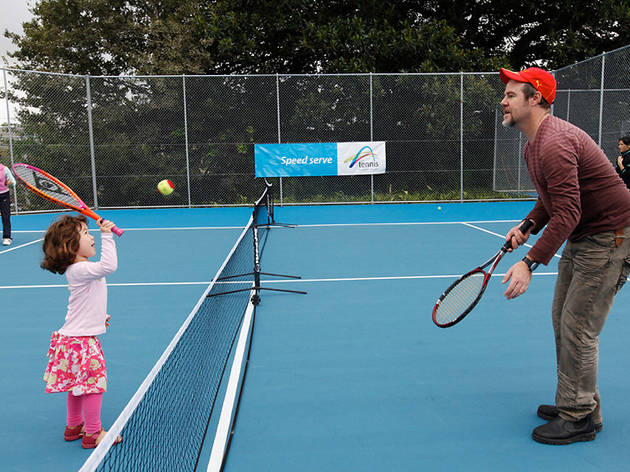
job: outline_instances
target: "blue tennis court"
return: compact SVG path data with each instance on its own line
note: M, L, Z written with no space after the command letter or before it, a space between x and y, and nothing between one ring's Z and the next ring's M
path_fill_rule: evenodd
M601 337L599 383L605 427L594 442L549 447L532 441L531 430L544 421L535 416L538 404L555 401L555 350L549 312L558 258L536 271L527 294L507 302L501 279L508 267L525 253L524 247L502 260L479 306L461 323L450 329L438 329L430 319L436 298L457 277L493 254L503 242L503 235L527 213L533 202L495 203L422 204L275 207L276 223L263 237L262 272L302 276L299 280L272 275L262 276L262 287L307 291L306 295L263 290L250 327L243 330L250 344L248 368L235 368L241 335L235 332L216 404L196 462L198 470L211 470L218 456L224 471L419 470L623 470L630 457L625 445L628 434L626 392L630 387L623 360L628 358L627 288L620 292ZM103 211L102 215L128 231L117 241L120 269L108 279L111 327L101 338L108 362L109 390L104 397L102 419L106 429L116 422L204 294L247 224L252 208ZM0 294L5 325L0 336L2 359L1 409L4 427L0 435L3 471L79 470L91 454L76 443L67 443L61 438L65 421L65 395L45 395L42 378L50 334L63 323L68 293L64 278L40 270L41 237L55 214L14 216L14 246L0 250ZM165 455L176 456L178 447L199 434L179 425L174 428L178 443L154 445ZM135 424L151 442L157 423L169 425L171 410ZM223 405L234 429L225 454L219 447ZM231 408L229 376L237 370L243 391ZM178 386L185 396L194 396L205 379L191 376L189 384ZM112 470L152 470L127 462ZM123 432L126 447L133 450L131 436Z

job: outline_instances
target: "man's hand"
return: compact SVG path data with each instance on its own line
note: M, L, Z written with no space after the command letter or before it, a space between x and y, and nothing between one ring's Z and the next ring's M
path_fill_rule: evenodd
M512 299L517 297L524 293L528 288L532 275L526 263L522 261L519 261L510 268L505 275L502 282L504 284L511 279L511 280L505 292L506 299Z
M508 252L511 252L518 247L523 244L528 240L531 230L526 231L526 233L522 233L520 229L522 223L510 229L506 236L506 242L511 240L512 247L508 249Z

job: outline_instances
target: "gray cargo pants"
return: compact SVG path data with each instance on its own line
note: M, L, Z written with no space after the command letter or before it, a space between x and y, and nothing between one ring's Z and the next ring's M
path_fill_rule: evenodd
M552 308L552 319L556 343L557 365L557 382L556 402L560 416L574 422L593 412L593 422L601 422L600 396L597 386L598 352L599 337L617 292L623 286L630 271L630 226L621 230L602 232L574 242L567 242L560 261Z

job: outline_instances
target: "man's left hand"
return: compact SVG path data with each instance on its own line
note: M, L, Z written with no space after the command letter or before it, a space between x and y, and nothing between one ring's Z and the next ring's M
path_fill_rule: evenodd
M520 260L512 266L507 272L504 277L502 283L510 282L505 292L506 299L513 299L523 294L528 288L532 275L526 263Z

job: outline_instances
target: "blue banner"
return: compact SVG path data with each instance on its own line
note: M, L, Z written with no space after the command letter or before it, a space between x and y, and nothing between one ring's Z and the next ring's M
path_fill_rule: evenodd
M337 148L336 143L314 143L292 144L282 143L284 144L255 144L255 176L260 177L320 176L331 175L337 175Z
M299 143L255 144L255 177L329 176L344 175L379 174L385 172L385 142L352 142L348 143Z

